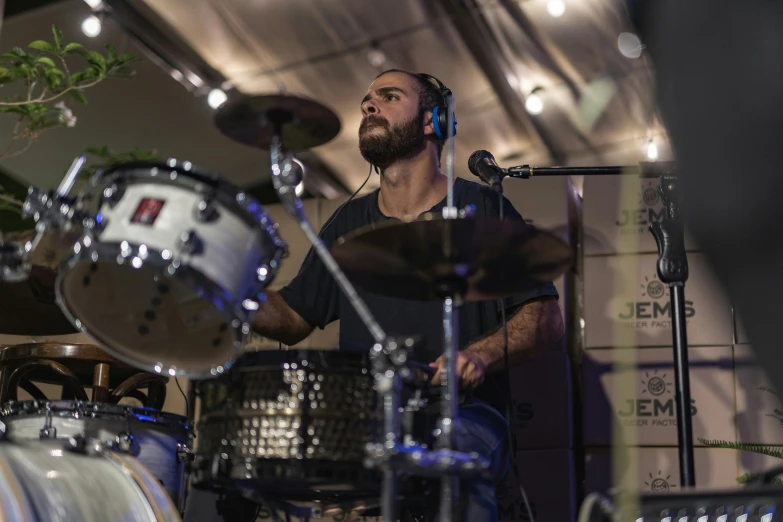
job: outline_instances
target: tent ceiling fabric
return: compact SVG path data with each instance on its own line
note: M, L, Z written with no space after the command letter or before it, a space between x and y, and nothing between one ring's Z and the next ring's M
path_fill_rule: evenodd
M499 160L511 156L518 162L543 165L551 161L548 151L523 127L516 125L443 7L443 1L416 0L143 0L213 67L224 75L233 87L246 94L278 93L282 86L289 93L314 99L336 111L342 122L341 134L329 143L313 150L353 191L366 177L367 166L357 149L357 132L361 117L359 105L369 83L381 70L394 67L430 73L441 79L454 92L459 124L456 145L456 170L459 175L467 175L467 158L474 149L490 149ZM639 161L645 139L663 131L648 109L653 77L643 58L636 60L625 58L617 49L617 36L628 29L623 0L567 0L567 12L558 19L547 14L546 0L486 0L471 7L470 15L489 27L491 39L513 71L508 80L522 100L534 87L540 87L546 110L537 117L569 162ZM368 51L374 41L387 58L380 68L369 64Z

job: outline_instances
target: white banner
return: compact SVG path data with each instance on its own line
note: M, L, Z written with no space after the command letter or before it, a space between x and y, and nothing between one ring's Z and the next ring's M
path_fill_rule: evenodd
M659 280L657 269L657 255L623 255L591 257L585 259L584 289L586 342L588 348L624 346L672 346L672 312L668 286ZM724 294L715 283L715 279L702 254L688 254L689 277L685 287L685 315L687 326L687 338L690 346L730 345L733 341L733 323L731 306Z
M629 354L624 350L591 350L586 353L583 366L585 411L584 433L586 446L607 446L617 444L658 446L677 444L677 418L675 400L673 353L672 348L649 348L635 350L636 364L632 367L616 368L615 361L625 360ZM698 438L733 440L735 435L735 409L732 346L689 348L689 354L692 427L695 445L700 445ZM613 440L613 422L620 431L623 440Z

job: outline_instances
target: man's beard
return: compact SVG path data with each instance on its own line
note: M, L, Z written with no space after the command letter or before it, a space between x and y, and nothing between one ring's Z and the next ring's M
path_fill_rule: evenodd
M359 130L359 145L360 151L365 160L379 168L386 168L398 160L412 157L423 150L426 145L423 126L423 112L411 119L390 128L388 122L380 117L368 116L362 123ZM371 125L383 126L387 131L379 135L363 135L363 130Z

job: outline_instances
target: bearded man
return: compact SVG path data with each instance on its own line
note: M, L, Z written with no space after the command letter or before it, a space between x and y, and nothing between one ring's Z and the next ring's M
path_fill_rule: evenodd
M349 232L375 223L414 218L428 212L440 214L446 203L448 179L439 168L444 143L433 119L433 108L446 105L442 89L427 75L389 69L375 78L361 103L363 119L359 129L359 147L362 155L380 174L380 189L349 202L334 213L320 233L327 247ZM495 487L506 474L510 463L507 420L508 390L500 374L504 368L504 346L499 301L464 303L459 315L457 374L460 390L458 451L478 453L490 462L491 477L468 480L460 490L463 503L462 521L493 522L498 521ZM340 319L339 349L369 352L374 340L315 252L311 248L296 278L279 292L269 291L267 300L254 318L253 329L261 335L293 346L307 337L316 327L321 328ZM548 349L562 338L564 329L555 287L550 282L528 292L502 300L507 313L509 361L513 364L525 361ZM424 340L414 348L413 358L434 368L433 385L439 385L442 367L442 303L391 298L357 290L388 335L418 335ZM499 198L489 187L457 177L453 185L454 204L458 209L473 205L476 217L499 217ZM209 501L200 494L186 513L185 522L224 520L229 518L204 518L210 509ZM503 199L505 219L523 220L508 200ZM437 517L438 495L433 495L430 514Z

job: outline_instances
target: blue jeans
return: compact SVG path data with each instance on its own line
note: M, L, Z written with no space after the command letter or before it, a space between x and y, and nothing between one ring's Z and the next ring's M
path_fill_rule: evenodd
M495 488L506 475L510 467L510 457L507 435L508 431L506 419L487 403L476 398L468 397L459 407L461 435L458 439L457 450L464 452L475 452L490 461L490 478L478 478L462 482L460 489L460 497L464 499L463 508L465 513L460 522L495 522L499 520L495 495ZM246 500L239 498L224 501L223 506L219 505L217 494L207 491L190 489L183 522L253 522L256 511L256 505ZM438 509L439 495L432 495L432 510Z
M457 442L457 448L463 452L476 452L490 462L490 478L479 478L463 481L460 487L460 496L465 498L464 513L461 522L495 522L499 520L495 495L495 488L503 479L510 469L510 456L508 440L508 428L506 419L487 403L476 398L468 397L459 407L461 434Z

